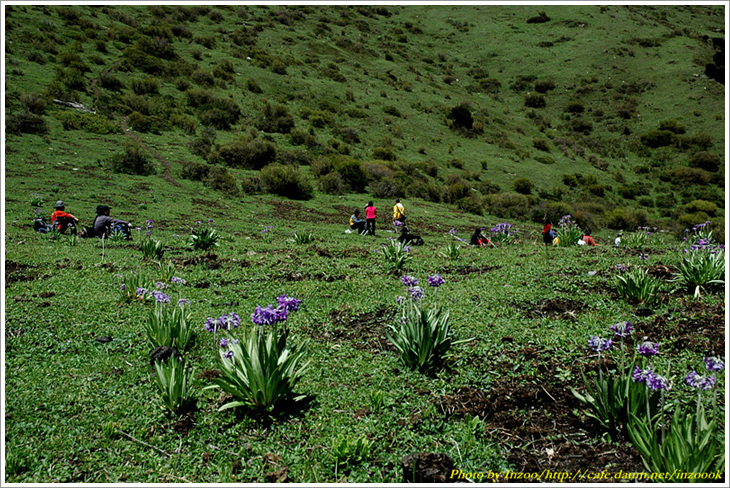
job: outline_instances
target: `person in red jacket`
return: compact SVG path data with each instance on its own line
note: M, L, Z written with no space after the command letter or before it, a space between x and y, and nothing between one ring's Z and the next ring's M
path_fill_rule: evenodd
M51 217L51 226L62 234L69 230L72 234L76 234L76 224L80 221L76 217L69 213L65 212L65 202L58 200L55 205L55 210Z
M365 208L366 224L367 233L375 237L375 226L377 214L377 210L372 201L370 201Z

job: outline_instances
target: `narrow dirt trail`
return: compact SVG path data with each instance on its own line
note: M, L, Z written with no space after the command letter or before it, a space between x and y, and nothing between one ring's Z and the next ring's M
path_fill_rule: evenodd
M160 176L166 181L177 187L183 186L172 176L171 165L165 158L145 144L137 134L127 127L126 122L126 118L120 115L114 114L118 119L121 127L125 135L133 140L156 159L163 166L163 172ZM90 81L90 86L94 94L93 107L96 107L101 93L98 87L98 78L95 78ZM116 60L111 67L103 72L108 73L113 71L118 65L121 60Z

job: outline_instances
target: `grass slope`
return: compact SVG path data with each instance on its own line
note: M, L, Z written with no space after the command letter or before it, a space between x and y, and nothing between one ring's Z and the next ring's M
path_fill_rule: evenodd
M586 344L589 334L607 335L607 325L630 319L636 328L630 347L646 336L663 344L656 368L671 368L675 398L689 404L694 393L679 386L686 371L702 368L702 356L724 352L724 290L714 289L697 301L668 281L679 262L682 244L668 232L655 232L643 248L542 248L538 225L529 222L544 201L583 212L584 222L607 223L606 210L646 207L648 219L712 216L719 237L723 211L706 206L691 213L682 206L703 197L723 208L724 195L710 172L693 175L706 184L666 181L667 171L685 166L697 147L687 142L649 150L637 138L670 118L687 128L682 137L706 134L723 159L724 87L701 76L714 51L702 36L714 37L723 20L721 8L704 6L550 6L550 23L528 24L535 8L442 6L364 7L6 6L6 120L36 109L48 128L46 134L7 133L5 151L5 445L7 482L393 482L402 480L401 459L412 452L446 452L463 471L536 471L550 448L556 470L642 470L636 451L624 437L609 444L569 392L597 364ZM209 164L189 148L204 132L200 112L189 106L186 89L205 89L203 72L213 72L226 59L234 66L231 82L220 71L208 91L234 101L243 115L227 130L216 130L216 145L247 135L268 104L285 104L301 133L315 135L320 145L295 145L290 134L257 132L258 139L275 143L279 154L299 150L315 163L300 168L311 179L318 162L336 159L345 146L358 162L386 167L401 186L413 229L424 236L427 245L413 249L405 272L422 281L437 272L447 281L438 291L439 302L450 310L456 339L477 338L454 348L444 367L432 376L404 371L386 337L386 325L396 323L395 297L405 293L400 273L390 270L380 250L389 234L391 197L374 198L372 193L314 194L310 200L295 201L264 193L220 192L213 184L182 177L183 163ZM246 321L257 305L265 306L283 292L304 302L288 324L294 341L306 343L313 366L297 388L309 401L271 418L242 409L217 412L224 400L214 389L199 392L196 412L182 419L165 413L154 388L143 326L152 304L121 299L118 283L133 272L161 279L168 264L187 281L179 295L189 300L196 330L194 345L184 353L200 388L209 384L218 360L213 337L202 329L206 319L235 311ZM152 237L163 242L166 254L160 264L141 259L139 230L132 243L53 239L30 230L36 207L46 214L58 198L88 226L98 202L113 206L112 214L142 227L153 220ZM618 298L612 281L617 264L646 267L663 282L653 317L635 316L637 306ZM505 220L517 224L519 242L491 249L463 248L457 261L440 256L455 234L467 239L473 228ZM562 173L596 176L591 185L644 184L649 198L677 192L678 201L663 209L582 186L562 186ZM146 73L130 61L130 47L168 24L176 60L146 58L148 71L161 62L166 73ZM460 177L477 190L482 182L501 186L495 193L478 190L478 209L456 199L449 205L410 193L418 185L452 186ZM115 174L108 163L134 137L158 169L152 176ZM350 211L373 198L380 211L378 238L344 234ZM212 218L225 239L211 254L192 251L185 242L196 222ZM60 92L102 112L109 124L95 118L93 130L72 129L73 110L48 102ZM339 436L370 439L372 447L361 462L337 466L334 447ZM471 138L447 126L448 111L465 101L482 129ZM575 133L564 107L578 99L594 127L589 135ZM524 98L543 77L555 81L542 109L525 108ZM119 129L141 112L160 133ZM510 187L518 175L536 183L532 196L517 196ZM159 94L133 94L134 82L157 77ZM533 139L546 139L553 164L537 163ZM69 71L77 61L74 52L89 69L75 89ZM101 74L109 72L125 86L118 91L100 87ZM292 232L311 231L316 241L301 247L290 241ZM229 166L237 189L255 170ZM375 148L393 149L395 161L375 160ZM477 88L485 78L500 82L495 94ZM343 127L357 130L361 142L343 142ZM172 75L170 64L185 61L193 70ZM625 103L637 113L625 119L616 114ZM438 169L436 178L423 170L430 158ZM48 106L38 109L30 94L39 94ZM613 232L602 230L597 239L606 245Z

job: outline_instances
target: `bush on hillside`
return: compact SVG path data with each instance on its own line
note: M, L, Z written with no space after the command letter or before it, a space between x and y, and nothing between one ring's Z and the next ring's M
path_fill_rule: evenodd
M544 78L536 81L534 86L535 90L539 93L546 93L551 90L555 89L556 85L553 79L548 78Z
M187 179L195 181L203 181L208 175L211 166L205 163L201 163L188 161L182 161L181 163L182 167L181 176L183 179Z
M632 210L621 208L617 208L604 213L604 217L606 225L609 228L619 230L633 230L639 227L647 226L648 220L648 215L642 210Z
M583 113L585 109L583 104L579 102L570 102L565 109L565 112L569 113L578 114Z
M227 166L234 168L255 169L260 169L272 163L276 160L276 147L274 143L256 138L243 137L218 147L212 151L209 158L211 162L220 162Z
M501 194L490 195L487 200L488 204L488 212L498 217L505 219L519 219L526 220L529 216L530 211L533 200L531 197L517 193L499 193Z
M377 147L373 149L373 158L385 161L394 161L398 158L392 147Z
M29 92L31 93L23 93L19 96L19 100L24 109L29 112L36 115L44 115L48 104L47 98L39 93Z
M686 213L691 213L704 212L710 216L714 216L719 211L718 206L714 203L709 201L698 199L686 204L684 208Z
M123 132L121 127L115 122L102 115L75 111L64 111L56 114L56 118L60 119L65 130L82 130L91 133L106 135L107 134L115 134Z
M128 143L125 148L123 153L114 155L107 161L112 172L124 174L146 176L154 174L157 172L156 166L147 153L138 143Z
M209 167L208 173L204 179L202 180L204 184L229 196L236 196L240 194L240 190L233 176L228 172L227 168L220 166L214 165Z
M465 101L460 104L449 109L446 117L448 121L448 125L453 129L460 130L464 130L468 131L472 129L474 125L474 120L472 114L472 107L471 103Z
M707 185L711 180L711 173L701 169L685 167L683 167L670 170L665 173L660 175L660 181L669 182L674 185L681 186L689 184L700 185Z
M131 86L134 93L138 95L151 94L155 94L159 93L159 79L155 77L145 77L147 78L133 80Z
M718 154L706 151L701 151L694 154L689 161L689 167L698 168L710 172L717 172L723 162L722 157Z
M546 107L546 103L545 98L540 94L536 94L532 93L525 96L524 101L524 106L532 108L542 108Z
M254 120L254 126L263 132L287 134L291 132L295 124L294 119L286 106L279 104L272 105L267 101L264 106L262 114Z
M534 148L539 150L542 151L549 152L550 150L549 143L547 140L543 139L533 139L532 143Z
M126 123L130 130L143 133L150 133L158 135L162 133L167 127L166 122L162 117L145 115L138 112L132 112L127 118Z
M261 169L260 176L264 186L267 192L273 194L296 200L308 200L314 197L314 188L311 182L308 181L298 168L291 166L285 166L278 164L270 164Z
M265 187L263 182L259 174L255 174L244 177L241 181L241 188L242 192L248 195L259 194L264 193Z
M280 164L297 166L298 165L311 165L313 161L311 156L303 151L297 150L286 150L278 153L278 157L277 159Z
M685 134L686 130L685 126L680 123L677 120L672 119L668 120L664 120L659 123L659 131L669 131L675 134Z
M5 123L5 129L8 134L19 134L23 133L28 134L38 134L40 135L47 134L49 130L46 122L44 118L38 115L32 113L26 110L24 110L18 113L8 116Z
M529 179L524 177L520 177L515 179L512 184L514 190L518 193L525 195L529 195L535 187L534 183Z
M426 201L437 203L440 203L442 198L442 187L436 183L432 182L416 181L407 188L407 196L410 198L420 198Z
M387 177L369 184L368 188L370 193L372 193L375 198L392 198L404 195L404 189L399 181L392 177Z
M336 195L341 195L347 192L347 187L341 175L337 172L333 172L325 175L317 180L317 184L320 191L327 194Z
M675 142L676 136L673 132L666 130L655 130L641 135L640 138L641 143L646 146L651 148L655 148L669 146Z

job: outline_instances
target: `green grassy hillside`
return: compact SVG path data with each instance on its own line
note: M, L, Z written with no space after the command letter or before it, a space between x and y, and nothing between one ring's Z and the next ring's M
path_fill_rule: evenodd
M21 6L5 6L4 367L3 480L8 483L373 483L451 481L454 470L503 482L512 476L569 473L574 481L625 481L628 475L695 472L724 479L724 372L717 366L725 357L724 227L724 94L722 57L724 8L716 6ZM235 397L214 387L231 362L225 341L285 330L290 353L301 348L308 366L288 397L265 409L243 406L220 410ZM667 457L643 458L630 434L624 395L606 395L614 409L604 419L578 398L605 377L627 382L641 418L660 401L667 407L662 425L679 425L667 416L679 408L709 446L684 465ZM161 339L151 331L160 312L189 313L190 341L178 345L189 374L192 401L170 410L157 386L153 358ZM58 199L87 226L101 203L134 226L132 241L33 232L33 218L49 215ZM433 310L453 345L431 368L411 369L391 339L413 323L417 306ZM544 216L557 223L566 213L593 230L600 247L544 246L540 232ZM411 229L426 241L406 251L393 246L392 207L395 197L404 201ZM377 237L346 233L350 213L372 199L378 208ZM256 325L266 307L284 294L303 301L284 323ZM415 453L438 473L434 479L410 474ZM465 244L478 226L496 243L482 248ZM241 327L210 332L212 322L237 314ZM215 229L216 247L194 248L206 228ZM621 247L611 245L618 229L625 231ZM646 384L630 380L637 366ZM707 412L708 422L694 422L697 412ZM640 354L659 343L657 356Z
M723 8L716 6L554 6L544 11L528 6L287 7L181 6L39 7L11 6L6 10L6 149L10 196L16 194L15 182L31 164L46 164L44 174L64 185L53 172L62 164L80 167L81 174L100 180L111 166L117 172L153 172L168 182L191 178L235 201L266 191L307 199L315 193L342 195L365 191L377 198L404 197L454 205L475 214L541 222L545 214L555 220L569 212L591 228L631 228L653 222L680 229L713 218L721 226L724 203L724 86L704 74L716 51L711 40L722 35ZM142 144L140 158L148 158L151 169L120 152L126 143ZM76 101L97 112L89 116L51 100ZM290 166L287 174L268 171L263 179L257 170L271 163ZM79 204L92 205L97 199L75 192ZM294 191L282 189L282 179L297 179ZM130 202L117 198L111 202L126 208ZM147 177L144 184L153 187L159 178ZM26 190L43 190L39 181Z

